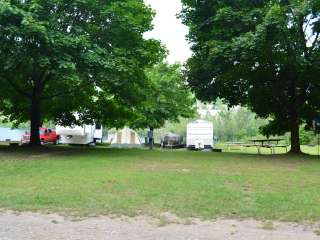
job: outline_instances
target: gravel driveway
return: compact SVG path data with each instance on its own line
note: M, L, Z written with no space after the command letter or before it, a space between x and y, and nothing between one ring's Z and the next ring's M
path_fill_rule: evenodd
M145 217L129 218L117 218L101 217L89 218L81 220L67 218L57 215L45 215L34 213L21 213L17 214L10 212L4 212L0 214L0 240L87 240L190 240L223 240L228 239L233 240L260 240L264 239L269 240L315 240L320 238L316 233L318 228L306 226L286 223L273 222L268 224L251 220L242 221L236 220L221 220L210 222L202 222L198 220L194 220L178 224L173 215L165 214L158 220Z

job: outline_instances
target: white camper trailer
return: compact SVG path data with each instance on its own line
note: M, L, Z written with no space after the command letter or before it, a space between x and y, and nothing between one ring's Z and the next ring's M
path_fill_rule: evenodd
M214 140L213 131L213 123L207 121L201 120L197 120L192 122L187 125L187 148L190 149L197 149L195 150L202 149L212 149L213 147L213 138Z
M98 125L92 124L94 125L90 125L74 126L70 127L56 126L56 131L57 133L60 137L59 143L63 144L78 145L88 145L94 143L98 141L102 141L102 129L101 125L97 124Z
M98 142L102 143L103 141L103 129L101 124L100 123L96 123L95 125L94 138L94 142Z

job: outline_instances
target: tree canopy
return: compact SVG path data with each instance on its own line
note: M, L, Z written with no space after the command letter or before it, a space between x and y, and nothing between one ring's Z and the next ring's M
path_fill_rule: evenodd
M267 120L258 118L256 114L244 107L236 106L238 107L229 108L219 100L214 105L216 112L215 114L208 113L205 117L205 119L213 122L214 130L214 134L217 139L224 142L229 141L244 141L249 139L261 137L261 135L259 131L261 127L267 123Z
M146 75L150 81L150 85L149 89L145 89L147 92L147 97L145 101L140 104L137 110L139 117L132 123L132 127L137 128L144 129L148 128L152 130L160 128L165 125L166 121L175 122L179 121L180 118L188 118L193 116L195 112L195 99L187 85L180 64L160 63L146 70Z
M218 98L223 98L230 106L245 105L256 112L259 117L272 119L264 129L264 134L281 134L291 131L291 152L300 153L299 132L299 125L305 122L310 126L312 120L318 113L320 106L320 0L259 0L255 1L247 0L232 1L226 0L182 0L184 6L181 16L184 22L190 29L189 39L192 44L193 55L187 64L187 74L189 83L199 99L206 101L213 101Z
M19 123L31 120L31 144L40 145L38 129L42 122L48 120L53 120L62 124L70 124L77 121L91 121L97 117L102 117L105 122L111 125L123 124L122 118L127 118L132 115L132 109L145 98L143 88L148 82L144 71L145 67L153 65L163 57L164 51L158 41L144 39L143 34L152 29L153 11L140 0L112 0L108 1L84 0L1 0L0 7L0 112L11 121ZM80 120L73 117L75 112L79 112Z

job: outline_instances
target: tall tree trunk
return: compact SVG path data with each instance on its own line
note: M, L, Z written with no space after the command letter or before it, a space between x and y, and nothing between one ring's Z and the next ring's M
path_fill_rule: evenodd
M40 136L39 129L41 126L41 117L40 102L39 98L35 97L33 97L31 103L31 113L30 111L31 119L31 126L30 141L29 145L32 146L41 146Z
M294 68L291 72L290 70L288 76L292 76L290 85L289 90L291 96L290 100L291 100L290 118L291 122L290 124L291 136L291 148L290 152L296 154L300 154L301 152L300 139L299 126L300 128L299 121L299 115L297 111L299 103L298 104L297 87L297 80Z
M300 142L299 125L298 121L294 121L291 126L291 148L290 152L293 153L298 154L302 153L301 148Z

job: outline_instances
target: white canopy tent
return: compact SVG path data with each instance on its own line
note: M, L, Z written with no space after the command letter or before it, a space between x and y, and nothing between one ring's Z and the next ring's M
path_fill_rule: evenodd
M125 147L137 147L141 146L142 143L138 134L133 130L129 128L124 128L116 133L111 143L112 146Z

